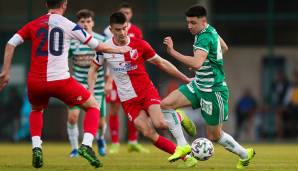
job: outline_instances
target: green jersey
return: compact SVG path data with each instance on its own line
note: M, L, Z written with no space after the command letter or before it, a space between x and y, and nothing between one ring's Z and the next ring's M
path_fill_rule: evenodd
M193 45L194 51L198 49L205 51L208 53L206 60L204 61L202 66L197 70L196 71L195 75L195 79L193 82L200 91L207 92L221 91L228 90L227 85L225 81L225 75L223 69L223 63L224 65L223 59L222 52L220 44L219 36L217 32L212 26L208 25L207 26L207 27L198 34L195 36L195 40Z
M84 86L87 88L88 83L87 82L88 77L88 73L91 63L96 55L96 51L90 48L86 45L77 40L71 40L70 49L70 56L73 62L73 77ZM95 96L96 97L103 94L104 92L104 68L100 67L98 71L97 79L94 90ZM105 37L99 34L93 32L92 34L94 38L96 38L99 42L103 42L105 41Z

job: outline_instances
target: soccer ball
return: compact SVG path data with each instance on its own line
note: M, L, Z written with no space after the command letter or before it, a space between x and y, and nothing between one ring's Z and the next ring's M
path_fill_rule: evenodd
M192 156L198 160L203 161L208 160L212 155L213 157L214 151L214 147L211 141L205 138L199 138L195 140L194 140L191 146L192 150L191 152Z

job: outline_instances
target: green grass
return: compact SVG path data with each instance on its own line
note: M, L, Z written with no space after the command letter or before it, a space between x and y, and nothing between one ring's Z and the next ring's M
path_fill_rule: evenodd
M99 158L104 162L104 167L99 169L97 170L117 171L131 171L140 170L153 171L160 170L164 171L169 170L184 170L177 168L177 165L180 161L173 164L166 162L169 155L156 149L151 145L145 146L151 149L151 154L147 154L127 153L127 145L121 145L121 151L119 154L109 155L104 158ZM298 171L298 144L254 144L253 146L257 153L251 165L245 170L250 171ZM43 143L44 167L37 170L46 171L93 171L98 169L92 168L83 158L69 158L68 155L70 148L67 144ZM32 170L37 171L31 165L31 144L0 144L0 171L19 171ZM236 156L220 147L221 146L215 146L215 155L207 161L199 162L196 168L184 169L188 171L192 170L199 171L228 171L235 170L236 163L238 159Z

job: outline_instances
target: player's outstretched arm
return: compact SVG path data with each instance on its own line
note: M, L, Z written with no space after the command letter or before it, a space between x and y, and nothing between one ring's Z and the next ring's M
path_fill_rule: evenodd
M10 69L13 56L15 50L15 46L8 43L7 44L5 48L4 59L4 61L1 73L0 74L0 91L8 84L10 77Z
M94 88L97 78L97 70L98 70L100 66L97 64L93 62L92 61L90 68L88 72L88 81L87 79L88 85L88 89L91 94L93 94L94 90Z
M157 55L157 57L155 57L151 60L149 60L149 62L155 65L160 69L179 79L183 82L186 83L188 83L192 80L186 76L177 69L173 64Z
M104 91L106 95L109 95L111 92L113 88L113 79L111 75L109 73L107 76L106 74L105 80L105 84Z
M167 47L167 51L169 55L170 55L179 61L188 66L194 69L199 69L202 65L205 60L206 60L208 53L202 50L198 49L194 51L194 56L190 56L184 55L180 53L173 48L173 42L171 37L167 37L164 39L164 43Z
M222 52L223 54L227 52L229 49L227 45L223 39L219 36L220 43L222 50Z
M122 54L127 52L131 50L131 47L126 46L120 47L113 47L105 43L99 43L97 47L94 49L98 52L113 53L120 53Z

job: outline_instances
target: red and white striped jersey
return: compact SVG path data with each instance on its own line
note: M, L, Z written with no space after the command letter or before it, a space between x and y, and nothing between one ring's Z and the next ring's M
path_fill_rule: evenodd
M92 48L94 48L100 43L79 26L61 15L57 14L49 13L32 21L27 24L16 33L14 37L21 43L25 40L31 40L32 44L31 53L31 62L30 69L28 77L45 81L50 81L66 79L70 77L68 65L68 55L70 44L70 39L77 39L86 44Z
M99 55L94 59L94 63L98 65L102 65L106 63L111 72L117 88L119 98L121 102L122 102L144 95L142 94L145 90L154 86L147 73L146 69L144 65L145 60L152 60L158 56L151 46L144 40L136 38L128 37L128 42L127 46L131 47L132 50L124 54L117 54L103 53L103 56ZM114 47L116 46L112 38L108 40L107 39L106 43Z

